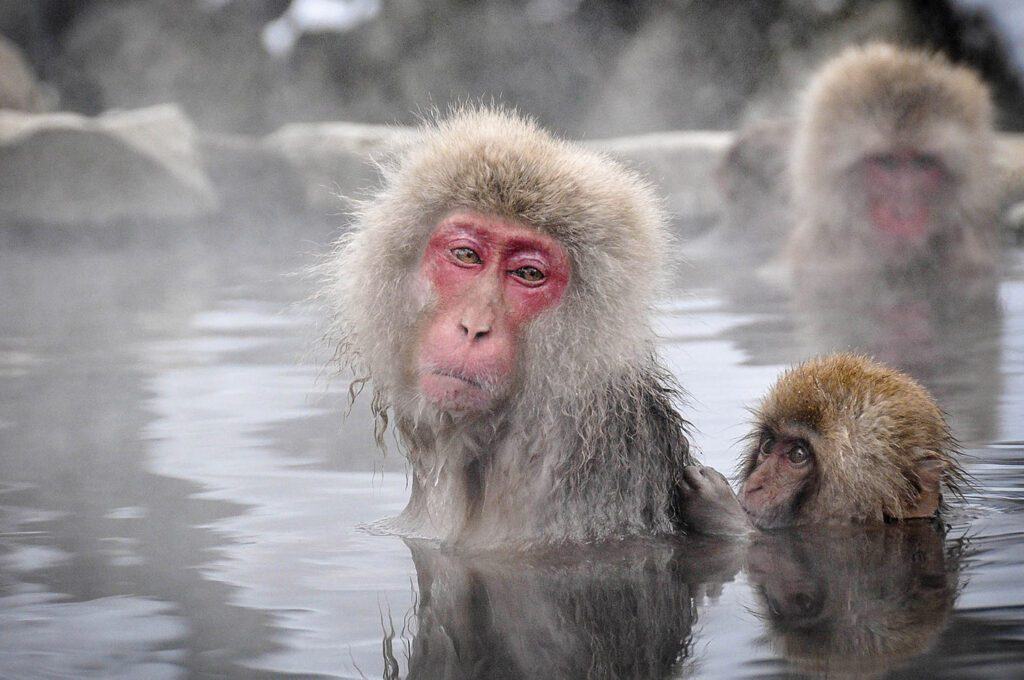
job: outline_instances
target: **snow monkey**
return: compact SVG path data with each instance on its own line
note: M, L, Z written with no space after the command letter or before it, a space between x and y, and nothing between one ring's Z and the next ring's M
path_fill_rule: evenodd
M508 111L478 108L459 110L446 119L424 125L417 137L384 163L382 187L357 210L353 231L341 239L325 265L328 281L323 294L334 315L331 335L341 362L372 383L379 444L390 421L411 466L411 498L399 517L382 523L384 529L438 540L465 550L524 549L540 545L672 532L678 522L676 480L691 460L685 422L677 410L680 389L659 362L649 319L668 246L665 218L649 186L636 175L603 156L549 135L533 122Z
M791 168L797 226L789 239L787 256L799 280L818 281L824 271L850 270L862 274L900 277L915 272L932 272L944 275L987 273L993 271L997 255L999 189L993 161L993 110L988 89L972 71L952 65L939 56L879 44L849 49L825 65L812 80L805 96L792 149Z
M755 424L749 439L750 445L740 464L741 491L738 499L721 473L707 467L691 466L685 470L681 488L690 510L686 515L689 528L704 533L744 533L751 528L770 529L798 525L866 523L932 517L942 506L941 486L958 496L966 475L957 461L959 449L938 406L926 390L908 376L859 355L837 354L809 360L784 373L755 411Z

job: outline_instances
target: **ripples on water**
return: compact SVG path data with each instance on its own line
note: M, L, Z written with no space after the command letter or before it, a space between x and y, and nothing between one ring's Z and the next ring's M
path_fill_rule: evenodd
M345 381L327 381L315 344L317 315L297 302L309 294L309 282L294 276L320 247L304 233L217 240L193 234L112 248L18 246L0 255L0 676L130 678L314 676L444 678L630 678L783 676L795 673L993 678L1024 676L1024 421L1024 259L1018 251L997 299L950 302L918 298L849 309L817 301L792 301L743 280L715 281L694 267L658 317L665 355L693 397L690 412L704 461L731 470L750 406L790 361L835 347L862 347L915 373L934 390L973 457L968 465L979 484L944 533L926 525L764 537L747 551L711 541L641 542L544 561L461 559L423 544L358 531L355 526L399 512L409 492L401 458L375 454L365 403L343 422Z

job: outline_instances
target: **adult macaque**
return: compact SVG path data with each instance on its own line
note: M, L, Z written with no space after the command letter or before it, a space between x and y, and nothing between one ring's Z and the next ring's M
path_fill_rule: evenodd
M820 281L826 272L849 270L861 276L905 276L919 272L955 275L991 273L995 267L998 242L998 183L993 162L993 113L988 89L971 70L951 65L940 56L902 50L886 44L849 49L820 69L808 89L795 136L791 166L797 227L788 244L788 258L801 283Z
M933 517L942 506L942 485L957 495L965 476L957 460L958 446L938 406L925 389L906 375L858 355L837 354L804 362L783 374L756 411L755 425L750 437L751 445L740 464L741 490L738 499L723 476L711 468L692 466L685 469L680 488L687 505L686 522L693 531L712 534L739 534L752 528L767 529L803 525L869 523Z
M647 183L607 158L551 136L530 122L505 111L464 110L439 123L430 124L385 167L383 187L359 209L353 231L341 240L326 266L329 282L323 294L335 317L332 333L341 363L372 382L379 440L391 419L412 468L411 498L403 513L384 527L404 534L434 538L468 549L510 548L670 532L678 525L676 479L691 460L684 422L677 410L678 386L657 361L649 317L667 247L664 217Z

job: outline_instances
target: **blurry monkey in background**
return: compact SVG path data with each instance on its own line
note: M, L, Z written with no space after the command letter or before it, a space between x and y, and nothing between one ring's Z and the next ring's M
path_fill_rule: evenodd
M680 487L687 504L686 523L695 532L713 534L744 534L752 528L767 529L806 525L869 523L932 517L942 508L942 487L958 496L966 476L958 462L959 448L941 411L927 391L908 376L856 354L839 354L810 360L789 370L778 380L755 412L755 424L740 468L741 488L738 499L723 476L709 467L687 466Z
M731 251L765 262L785 251L786 260L805 282L822 270L850 270L896 276L923 269L951 273L990 271L995 264L1001 210L1024 195L1024 157L1018 158L1021 142L1004 138L996 148L990 94L985 84L969 69L952 65L940 56L879 44L850 48L824 65L813 77L794 118L751 123L740 130L715 171L724 204L718 235L730 244ZM1013 223L1012 210L1001 221Z
M993 160L993 110L988 89L972 71L952 65L939 56L878 44L848 49L827 64L814 77L805 95L792 149L791 166L796 227L789 240L786 255L800 283L812 283L829 273L841 272L897 279L922 273L946 276L992 274L997 261L999 187Z

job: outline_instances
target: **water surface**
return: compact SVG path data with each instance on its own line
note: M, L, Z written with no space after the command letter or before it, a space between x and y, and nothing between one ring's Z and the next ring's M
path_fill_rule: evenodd
M1024 676L1024 255L1014 251L996 296L872 295L858 303L789 298L735 270L716 278L697 263L683 270L658 319L665 358L690 393L689 414L704 462L731 470L751 407L786 363L833 348L861 348L911 371L935 392L972 457L967 465L979 483L944 533L924 524L856 532L767 537L747 550L710 541L639 542L547 561L463 559L430 546L362 532L357 525L399 512L409 492L402 459L375 451L366 405L360 401L344 420L346 381L327 379L315 312L302 303L312 284L297 275L330 236L323 230L284 227L277 231L216 236L198 228L128 239L127 243L17 244L0 254L0 677L258 677L571 678L775 677L806 673L989 678Z

